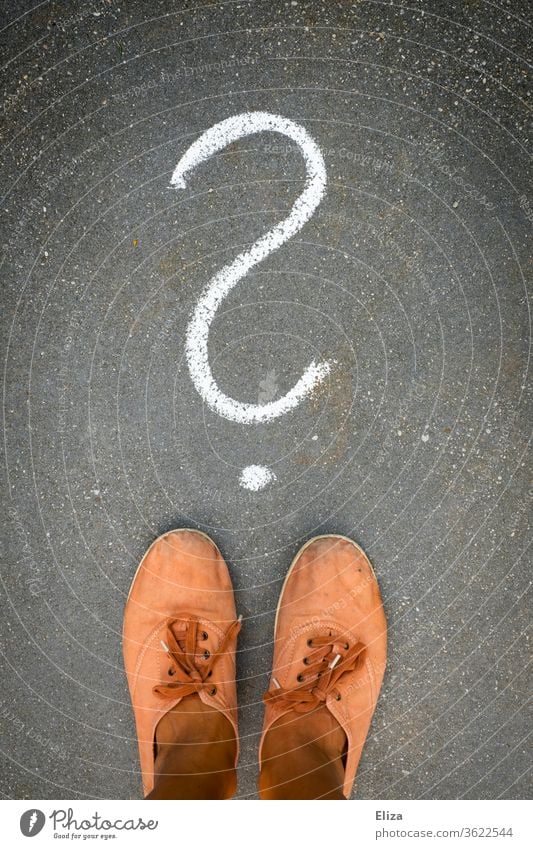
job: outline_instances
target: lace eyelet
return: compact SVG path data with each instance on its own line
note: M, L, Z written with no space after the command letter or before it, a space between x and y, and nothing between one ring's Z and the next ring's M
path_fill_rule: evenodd
M302 682L304 681L304 677L302 673L299 673L297 676L297 681L301 683Z
M212 696L216 695L217 691L217 687L215 686L213 686L209 691L209 695Z
M309 659L308 657L304 657L303 660L304 665L309 665Z
M173 676L175 674L175 670L171 668L168 669L168 674L169 676Z
M340 701L341 699L342 698L340 693L337 693L335 699L336 697L336 701Z
M208 633L205 631L203 631L201 637L202 640L205 641L208 639Z
M347 642L345 643L344 644L344 649L347 650L349 649L349 643Z
M212 676L212 670L210 670L207 675L207 679L208 678Z
M203 658L206 660L208 660L210 656L210 654L209 650L205 650L203 654Z
M311 638L307 640L307 646L309 647L313 647L313 642L312 638Z

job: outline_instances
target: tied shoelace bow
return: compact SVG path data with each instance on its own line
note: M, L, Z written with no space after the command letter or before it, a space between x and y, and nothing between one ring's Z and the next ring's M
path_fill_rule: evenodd
M167 673L175 680L152 687L154 692L165 697L173 699L180 698L205 690L213 697L218 689L208 680L212 675L214 666L223 654L230 643L240 631L242 616L228 627L216 652L211 653L206 650L202 652L197 652L197 644L200 639L205 640L208 636L206 632L200 628L199 620L192 616L186 619L183 628L179 631L172 628L176 623L184 620L175 619L167 621L166 641L161 640L161 644L172 664ZM210 661L205 666L199 667L197 663L198 656Z
M264 694L263 699L265 703L276 702L292 709L301 714L313 710L326 701L327 696L331 693L340 701L341 695L335 687L341 676L361 666L364 658L365 644L358 642L353 645L330 634L326 636L317 636L307 641L307 645L312 649L304 660L304 671L300 672L296 678L300 685L293 688L282 688L276 678L272 679L275 687Z

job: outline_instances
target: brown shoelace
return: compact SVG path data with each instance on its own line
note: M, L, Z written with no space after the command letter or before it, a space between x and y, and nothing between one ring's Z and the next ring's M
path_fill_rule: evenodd
M352 646L342 638L330 635L324 636L316 636L308 640L307 644L311 650L303 660L303 668L297 677L298 685L293 688L282 688L276 678L272 679L275 687L264 694L263 699L265 703L275 701L300 713L311 711L326 701L327 696L332 692L339 701L341 696L336 686L341 676L359 667L363 662L365 647L363 643L357 642Z
M230 624L216 652L211 653L206 650L198 652L197 645L200 640L206 640L209 636L200 626L198 618L190 615L185 621L181 630L175 630L173 626L178 622L183 623L183 620L174 619L167 621L166 641L160 641L172 664L168 671L169 676L175 680L152 687L154 692L170 699L182 698L206 689L211 697L217 693L217 687L208 680L212 675L215 664L225 652L228 645L240 631L242 617ZM205 666L199 667L197 663L198 656L210 661Z

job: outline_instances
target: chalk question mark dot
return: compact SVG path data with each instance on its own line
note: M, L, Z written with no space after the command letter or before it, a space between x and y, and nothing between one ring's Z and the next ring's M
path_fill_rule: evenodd
M281 398L261 405L242 402L225 395L218 386L211 370L208 353L209 330L217 310L226 296L248 272L300 231L313 214L324 194L327 180L324 159L316 143L304 128L291 120L275 114L257 111L235 115L216 124L204 132L188 149L177 164L171 179L171 187L181 189L186 188L186 176L196 167L238 139L263 131L277 132L288 137L298 145L305 161L306 177L304 189L294 203L287 217L278 223L214 275L202 293L194 310L187 328L185 350L189 370L194 386L208 407L222 417L241 424L255 424L269 421L285 414L313 392L331 370L328 362L311 362L297 383ZM259 491L277 477L266 466L250 465L243 469L239 481L241 486L252 491Z
M276 476L268 467L260 465L250 465L243 469L239 478L239 482L242 487L254 492L263 489L269 483L276 480Z

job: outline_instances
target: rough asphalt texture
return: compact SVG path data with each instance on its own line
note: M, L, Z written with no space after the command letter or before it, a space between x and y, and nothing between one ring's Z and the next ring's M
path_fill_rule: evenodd
M527 381L530 329L527 295L528 234L533 216L533 195L527 181L527 54L532 35L525 2L340 2L195 2L6 2L1 31L5 97L2 118L2 241L5 485L1 636L2 794L14 798L135 798L141 795L133 720L121 662L122 607L140 557L158 533L184 525L210 532L228 559L245 624L238 654L242 749L238 797L254 798L262 693L267 686L277 594L293 554L309 536L333 531L353 536L371 557L383 591L390 628L389 667L357 780L359 798L513 798L528 795L527 637L528 525L532 494L526 455L531 417ZM302 187L303 165L298 150L281 137L262 135L243 140L199 168L181 194L169 188L170 173L190 143L212 124L237 112L256 109L276 112L299 122L314 136L325 157L329 182L325 199L302 231L252 273L225 301L210 334L210 360L219 385L231 397L263 404L290 390L312 358L337 361L323 390L286 416L264 425L241 427L204 409L184 362L184 334L191 311L212 274L287 213ZM238 485L243 466L256 463L270 466L278 478L262 492L247 492Z

